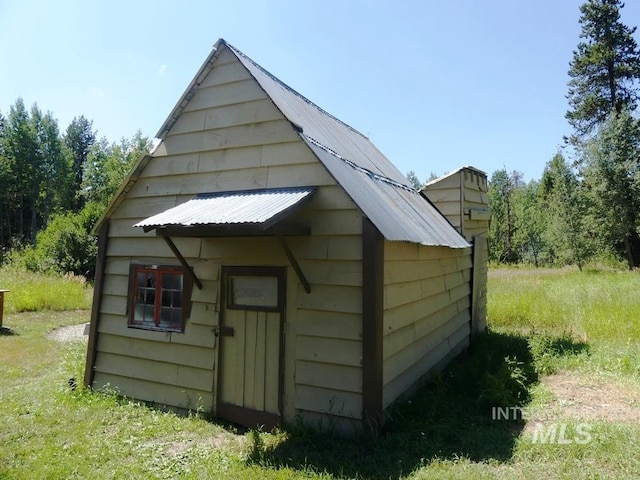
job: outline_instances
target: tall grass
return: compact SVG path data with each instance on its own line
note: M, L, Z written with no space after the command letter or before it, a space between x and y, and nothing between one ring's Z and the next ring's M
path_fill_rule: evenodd
M507 269L490 270L488 294L488 319L492 327L522 330L540 330L554 333L569 332L575 337L585 341L594 340L623 340L633 342L640 340L640 271L599 271L557 270Z
M45 275L28 272L13 268L3 267L0 271L0 289L10 290L5 296L4 308L6 313L47 310L63 311L68 310L87 309L91 307L92 287L84 277L69 275Z

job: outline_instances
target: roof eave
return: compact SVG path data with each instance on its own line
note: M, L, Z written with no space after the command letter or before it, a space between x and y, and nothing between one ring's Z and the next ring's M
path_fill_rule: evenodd
M212 69L214 63L222 48L227 45L225 39L219 38L214 45L211 52L198 71L156 134L155 138L163 140L168 132L175 123L188 103L194 95L196 89ZM122 183L120 187L109 203L104 213L96 223L92 230L92 234L96 235L102 224L113 212L123 200L123 195L127 193L137 181L141 173L152 158L153 151L140 157L129 174Z
M216 59L220 53L222 48L227 45L225 39L219 38L212 48L211 52L194 77L156 134L156 138L160 139L164 139L166 135L178 119L195 93L196 90L212 69Z
M460 172L465 170L469 170L484 176L487 177L487 173L475 167L471 166L463 166L458 168L453 171L439 177L430 181L426 182L420 187L420 191L431 185L435 184Z

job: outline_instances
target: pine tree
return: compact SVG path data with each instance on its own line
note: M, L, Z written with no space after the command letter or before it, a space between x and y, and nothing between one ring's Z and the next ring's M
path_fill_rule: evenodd
M548 248L550 262L557 265L576 264L581 269L586 261L590 258L593 248L591 241L592 235L586 227L586 213L587 203L581 184L575 172L570 166L561 153L557 153L546 165L540 184L540 195L543 209L546 213L546 223L544 232L545 242Z
M611 114L606 122L600 129L597 136L588 142L585 149L584 181L588 188L591 205L591 222L599 238L604 246L627 261L629 268L640 267L640 122L624 109L619 115Z
M618 114L624 109L632 111L636 108L637 100L636 84L640 76L640 53L633 37L636 27L630 28L620 22L620 11L625 5L619 0L589 0L580 7L581 15L579 22L582 28L580 38L582 39L574 52L569 71L570 78L568 96L569 108L565 116L575 131L574 141L593 132L595 127L603 123L611 112Z

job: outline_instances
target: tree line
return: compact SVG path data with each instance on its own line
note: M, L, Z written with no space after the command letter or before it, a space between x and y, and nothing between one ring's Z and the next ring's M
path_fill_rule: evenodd
M634 112L639 104L640 52L633 36L636 30L621 23L621 11L625 5L619 0L589 0L580 7L580 39L569 66L567 121L574 131L565 138L565 146L548 161L541 179L524 182L521 173L503 168L490 175L489 195L492 218L490 230L490 260L500 263L532 263L536 265L583 265L592 260L612 259L626 263L629 268L640 267L640 123ZM51 112L43 113L35 103L29 110L19 97L4 116L0 111L0 264L11 263L36 271L72 272L92 279L97 248L92 229L137 159L151 149L150 141L139 132L129 139L112 142L98 137L91 121L81 115L74 118L63 133ZM409 172L409 178L416 186L420 184L414 172Z
M70 272L92 278L95 266L96 240L91 231L96 221L104 212L107 205L138 157L150 150L150 141L138 132L130 139L123 138L118 142L110 142L104 137L98 138L92 122L82 115L74 118L62 134L52 112L43 113L36 103L29 110L19 97L4 116L0 111L0 264L11 262L31 270L44 271Z
M624 4L618 0L589 0L580 7L580 39L569 66L568 99L569 108L565 116L574 132L565 139L565 146L546 165L541 179L524 183L520 172L501 169L491 174L489 196L493 216L490 231L490 260L501 263L532 263L536 265L577 265L581 268L587 261L609 259L624 262L630 268L640 267L640 123L634 112L638 105L640 70L640 52L633 36L636 30L621 22L621 14Z

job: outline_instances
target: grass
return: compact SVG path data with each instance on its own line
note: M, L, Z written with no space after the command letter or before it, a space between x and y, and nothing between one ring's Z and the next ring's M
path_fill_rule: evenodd
M68 275L63 276L57 275L41 275L5 267L0 269L0 289L10 290L5 296L4 311L8 313L31 311L51 310L60 311L90 308L91 304L92 288L83 277Z
M634 341L640 338L640 272L589 270L581 273L576 269L530 271L526 269L505 269L492 270L491 287L489 291L489 317L494 328L503 327L545 330L554 332L565 330L586 340L625 340Z
M64 312L40 311L6 315L7 334L0 336L0 433L0 479L63 478L308 479L443 479L637 478L640 471L640 427L637 423L588 420L592 439L588 444L533 443L527 417L556 410L557 403L543 381L549 373L568 371L586 381L598 377L640 392L640 357L636 352L640 318L640 301L633 285L640 285L638 273L512 270L492 270L489 287L490 333L473 343L470 351L408 401L389 410L389 425L384 435L346 438L330 434L320 434L299 424L270 434L254 430L245 433L209 420L197 411L185 416L160 411L109 392L89 393L80 386L72 391L68 380L83 378L85 342L58 343L46 335L54 328L88 321L87 310ZM524 420L492 420L491 406L519 406L528 414ZM556 413L571 433L580 427L580 420Z
M513 269L505 268L491 271L488 295L488 316L492 330L499 331L519 332L533 338L533 347L546 337L550 341L560 342L555 347L562 349L562 339L578 339L585 347L580 355L572 355L556 358L548 351L544 360L549 364L545 374L557 369L579 369L585 372L630 375L634 378L640 377L640 350L636 347L640 340L640 272L588 270L580 273L577 269L547 270Z

